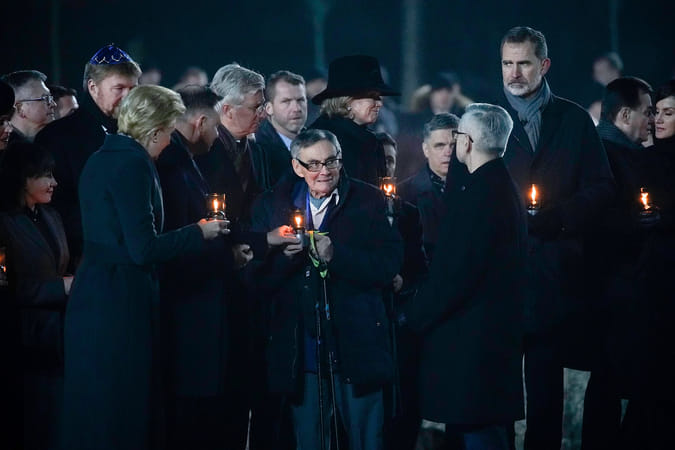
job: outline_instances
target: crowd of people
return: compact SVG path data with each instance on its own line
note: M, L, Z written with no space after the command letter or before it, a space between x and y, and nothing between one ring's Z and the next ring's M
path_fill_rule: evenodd
M591 371L584 408L582 449L670 449L675 415L675 305L669 287L675 273L675 79L654 91L647 81L629 76L599 76L616 66L617 55L609 53L596 61L598 81L605 85L597 119L571 100L558 97L545 78L552 65L543 33L521 25L506 32L499 44L504 96L495 104L475 102L462 95L452 74L441 74L421 91L429 106L418 112L399 113L382 100L400 93L385 81L377 58L352 54L331 61L325 83L316 85L290 70L280 70L267 77L233 62L221 67L210 80L196 67L172 90L158 85L161 71L143 71L130 55L112 44L102 48L85 63L82 91L47 84L47 76L35 70L18 70L0 77L0 292L5 303L3 329L12 359L5 408L12 418L8 449L351 449L514 449L514 422L526 418L525 449L560 449L564 395L563 368ZM423 418L446 426L441 447L427 447L419 432Z

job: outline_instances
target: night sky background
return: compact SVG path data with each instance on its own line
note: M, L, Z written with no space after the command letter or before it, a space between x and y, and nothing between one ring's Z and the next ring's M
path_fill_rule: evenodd
M313 64L313 28L305 0L252 1L66 0L29 1L16 4L3 3L1 39L3 56L0 60L0 73L29 68L42 71L54 82L80 89L84 64L98 48L112 41L126 50L144 67L155 66L163 71L163 85L172 86L187 66L201 66L211 75L222 65L234 61L267 75L276 70L287 69L304 74ZM419 51L421 83L439 70L452 70L460 76L464 93L475 100L490 101L500 92L499 41L506 30L515 25L528 25L543 31L547 38L552 65L548 78L554 93L585 104L599 96L600 90L591 79L591 67L594 56L611 49L608 0L584 1L475 0L471 1L420 0L422 14ZM375 55L388 70L391 84L400 87L402 72L402 0L337 0L326 18L325 55L327 61L345 54L362 53ZM653 0L636 1L618 0L618 49L625 63L624 74L638 76L657 86L673 76L675 64L675 1ZM59 10L60 22L57 41L53 41L53 9ZM60 58L60 74L54 70L52 41Z

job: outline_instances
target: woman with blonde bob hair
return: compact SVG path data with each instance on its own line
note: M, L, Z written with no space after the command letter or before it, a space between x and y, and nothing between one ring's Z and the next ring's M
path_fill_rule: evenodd
M102 147L88 159L80 179L79 190L84 240L83 259L79 266L66 312L65 329L64 449L137 449L160 448L159 423L160 373L158 365L158 286L154 265L203 248L204 242L227 232L225 221L202 221L162 234L163 208L159 181L153 161L168 144L177 118L186 111L179 95L168 89L156 86L142 86L134 89L121 103L119 118L119 134L107 135Z

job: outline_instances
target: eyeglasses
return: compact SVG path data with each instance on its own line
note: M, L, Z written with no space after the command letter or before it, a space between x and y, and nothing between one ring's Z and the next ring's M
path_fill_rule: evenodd
M342 159L340 158L331 158L326 160L322 162L318 161L313 161L306 163L297 158L295 158L298 163L307 170L311 172L320 172L324 166L328 169L335 169L339 167L341 163Z
M453 129L452 131L452 135L455 140L456 140L458 135L466 135L471 143L473 143L474 142L470 135L467 133L463 132Z
M15 103L31 102L36 101L43 101L48 105L49 105L56 102L54 102L54 97L51 95L46 94L38 98L27 99L19 100L15 101Z
M243 104L236 106L243 107L247 109L248 109L256 114L260 114L264 112L265 111L265 107L266 101L263 101L262 103L257 106L251 106Z

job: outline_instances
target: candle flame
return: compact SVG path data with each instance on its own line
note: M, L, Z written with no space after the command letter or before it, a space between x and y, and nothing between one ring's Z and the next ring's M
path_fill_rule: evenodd
M213 210L214 212L218 212L219 210L219 201L216 199L214 199L213 202Z
M295 215L294 219L296 223L296 227L299 228L302 226L302 216L298 215Z
M641 203L642 202L644 210L645 209L649 209L649 193L643 188L641 188L640 199Z
M530 196L531 198L531 203L532 205L536 205L537 203L537 195L538 193L535 184L532 184Z

